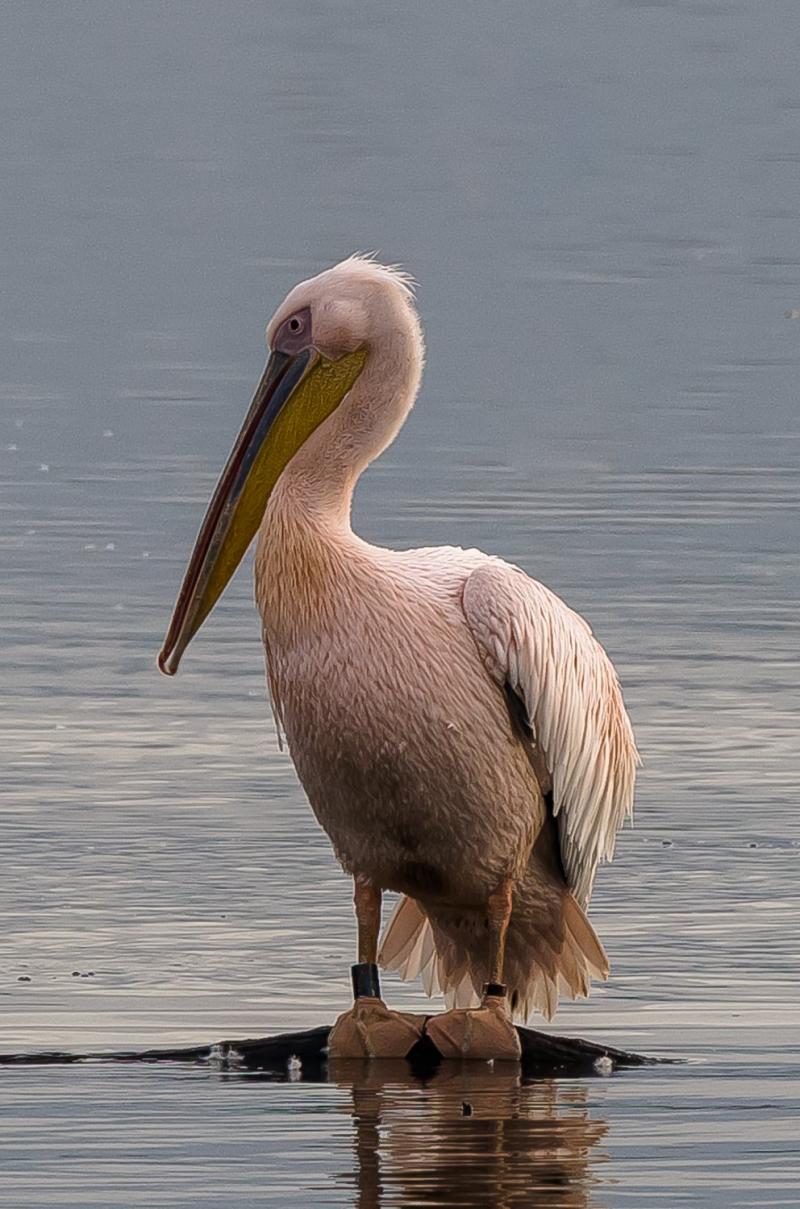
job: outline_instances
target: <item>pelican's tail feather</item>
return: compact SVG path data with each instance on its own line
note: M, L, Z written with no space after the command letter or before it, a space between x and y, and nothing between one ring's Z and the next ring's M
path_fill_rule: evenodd
M592 979L605 980L609 972L608 960L602 945L586 915L569 890L562 890L560 898L560 911L551 914L546 928L540 918L532 918L521 911L509 928L505 972L514 1017L523 1023L537 1012L549 1021L555 1014L560 997L570 999L589 997Z
M380 965L386 970L398 972L403 980L409 981L421 975L426 993L430 996L440 993L442 989L438 979L438 959L432 929L427 917L418 903L413 898L403 895L399 900L383 933L378 958Z
M584 912L570 892L562 889L545 904L537 894L535 903L527 901L524 881L508 932L504 974L514 1018L524 1023L535 1011L549 1020L556 1012L559 996L571 999L588 996L592 978L603 980L609 975L606 953ZM485 917L481 913L438 907L428 916L416 901L402 896L384 932L379 957L381 967L398 972L405 981L421 975L426 992L431 995L443 990L448 1007L470 1007L478 1003L487 977L488 942Z

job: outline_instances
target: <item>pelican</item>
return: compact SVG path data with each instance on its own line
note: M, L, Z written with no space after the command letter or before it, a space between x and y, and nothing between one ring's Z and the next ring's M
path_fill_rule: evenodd
M520 1053L513 1018L525 1020L535 1010L550 1019L560 997L586 996L593 978L606 979L609 961L586 913L598 863L612 858L617 831L632 811L637 752L615 669L587 623L544 586L500 558L451 546L396 551L365 542L351 530L351 501L360 474L394 439L418 396L425 346L410 277L369 257L353 256L292 289L267 326L268 363L198 534L158 662L163 673L174 676L187 645L213 608L257 532L255 580L272 708L312 808L354 885L358 962L352 967L354 1002L333 1026L330 1055L405 1057L425 1031L444 1057L513 1058ZM428 994L444 991L449 1010L429 1018L391 1011L379 995L378 964L410 980L421 973ZM382 893L388 889L401 896L380 941Z

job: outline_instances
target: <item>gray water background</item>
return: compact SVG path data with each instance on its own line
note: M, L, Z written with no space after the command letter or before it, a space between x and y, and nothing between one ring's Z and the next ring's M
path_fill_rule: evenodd
M172 682L153 665L198 521L264 362L264 323L291 284L357 249L374 249L417 275L429 357L422 396L403 433L360 486L354 523L367 538L392 544L475 544L516 561L588 617L618 666L644 759L634 824L599 877L591 915L612 957L613 978L586 1003L561 1008L556 1028L692 1062L590 1082L557 1081L526 1087L484 1070L419 1087L401 1075L275 1085L196 1069L21 1068L0 1075L0 1206L375 1205L786 1206L798 1204L798 978L800 835L797 818L798 391L800 280L800 7L788 2L278 3L63 3L6 5L0 47L0 197L4 254L0 297L2 568L0 987L3 1049L108 1049L256 1035L329 1021L345 1003L354 936L348 886L312 818L269 718L249 572L241 571ZM392 1003L422 1006L420 991L386 981Z

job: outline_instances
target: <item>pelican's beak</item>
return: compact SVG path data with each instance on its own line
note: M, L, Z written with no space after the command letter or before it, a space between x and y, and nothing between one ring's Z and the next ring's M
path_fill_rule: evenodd
M294 355L272 351L243 425L217 485L193 549L158 662L159 670L168 675L176 674L184 650L215 605L243 557L262 520L270 494L286 465L321 422L331 414L354 384L366 360L365 348L330 361L311 348Z

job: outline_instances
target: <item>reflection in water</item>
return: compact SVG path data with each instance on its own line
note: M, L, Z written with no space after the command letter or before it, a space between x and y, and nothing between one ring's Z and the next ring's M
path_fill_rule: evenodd
M605 1158L604 1152L591 1152L607 1131L607 1124L588 1115L586 1088L547 1080L524 1084L515 1066L481 1064L471 1068L445 1063L430 1081L421 1082L409 1074L406 1064L341 1061L331 1062L330 1079L350 1091L355 1134L357 1209L383 1209L387 1206L542 1206L551 1209L582 1209L591 1205L592 1165Z

